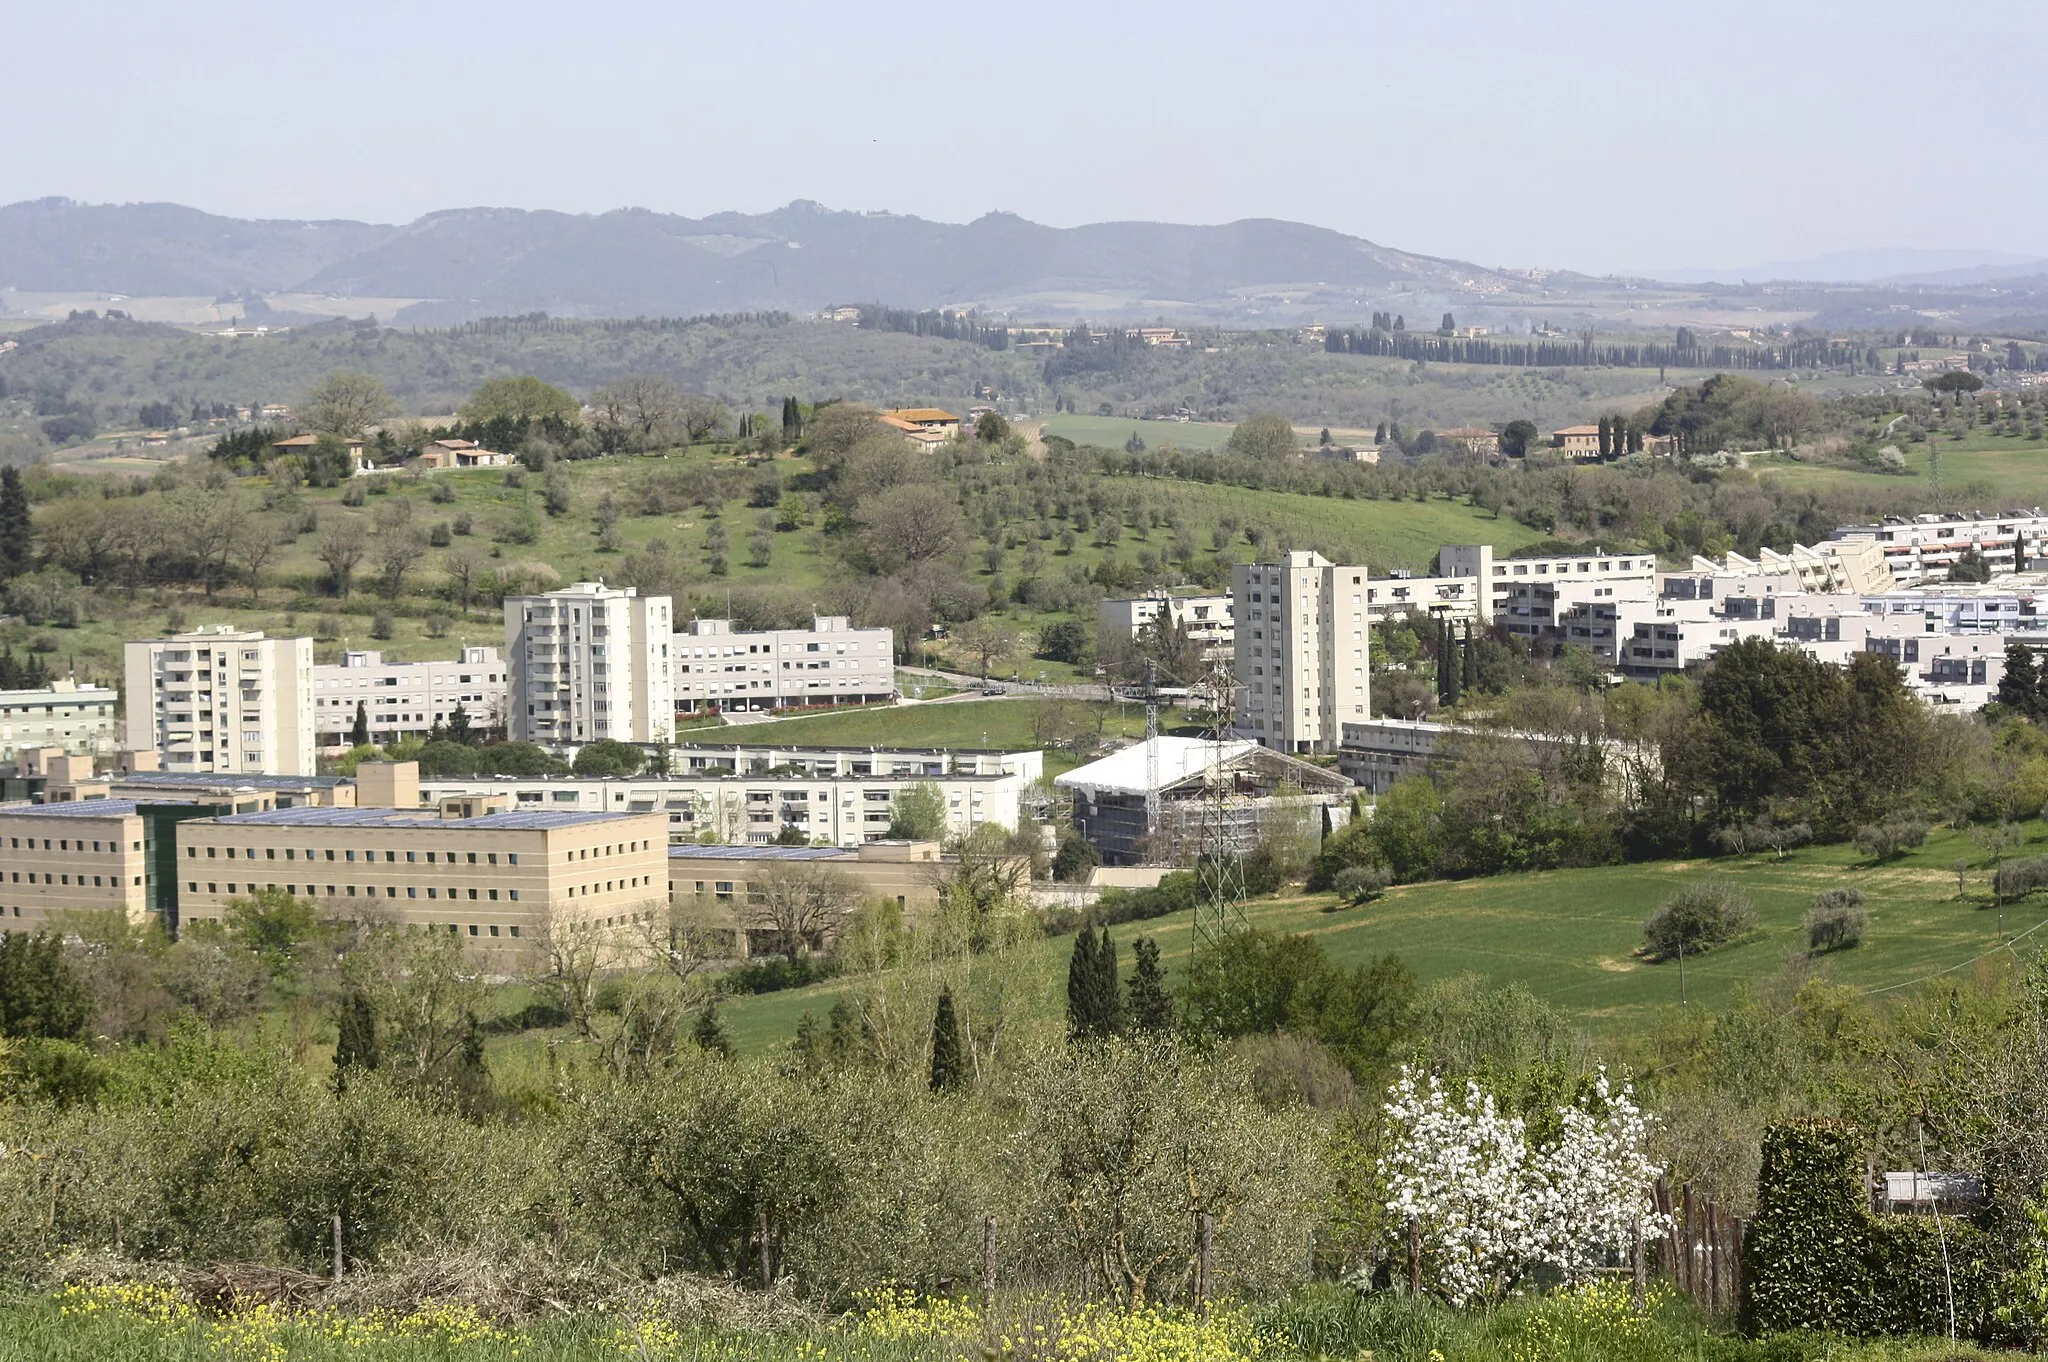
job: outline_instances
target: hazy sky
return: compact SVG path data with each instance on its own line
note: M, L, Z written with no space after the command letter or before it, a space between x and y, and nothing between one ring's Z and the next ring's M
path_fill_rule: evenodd
M1260 216L1310 221L1411 250L1507 266L1538 264L1596 270L1738 265L1869 246L1985 248L2048 257L2048 184L2038 172L2048 121L2036 89L2048 43L2048 4L1987 0L1963 7L1880 0L1725 0L1719 4L1309 0L876 4L357 0L344 4L111 2L10 6L0 202L56 194L92 201L171 200L234 215L404 220L435 208L489 204L585 211L632 205L688 214L766 209L796 198L963 222L996 207L1055 225L1133 218L1205 223Z

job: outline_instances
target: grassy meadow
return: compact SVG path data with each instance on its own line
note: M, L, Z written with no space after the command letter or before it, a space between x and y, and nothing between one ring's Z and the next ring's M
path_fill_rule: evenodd
M1686 1001L1709 1011L1726 1007L1738 988L1813 972L1865 991L1906 986L2000 949L2000 916L1991 902L1989 859L1970 839L1942 829L1924 845L1888 864L1873 865L1848 845L1800 849L1779 861L1767 855L1655 862L1399 886L1363 907L1339 907L1330 895L1294 895L1247 904L1246 917L1257 928L1311 934L1343 965L1363 964L1388 951L1397 954L1425 981L1474 972L1496 982L1520 982L1570 1015L1596 1042L1619 1043L1649 1031L1657 1018L1680 1006L1680 970L1675 963L1648 964L1637 955L1642 923L1671 892L1695 878L1732 879L1757 905L1760 931L1751 937L1686 961ZM803 1011L823 1016L858 980L840 979L812 988L732 999L722 1014L742 1048L752 1050L788 1042ZM1809 959L1801 920L1817 891L1844 886L1862 890L1872 925L1862 945ZM1062 1010L1070 937L1033 942L1023 953L1037 1006L1049 1018ZM1184 971L1193 941L1187 914L1116 927L1118 941L1154 935L1174 976ZM2048 899L2007 904L2002 921L2009 938L2048 939ZM2012 856L2048 853L2048 824L2027 824L2028 842ZM1968 860L1966 892L1958 896L1955 861Z
M1967 494L1974 488L1987 489L1997 508L2048 505L2048 447L2024 438L1999 435L1979 427L1959 442L1941 438L1938 443L1940 486L1956 494ZM1926 444L1901 445L1907 470L1897 475L1853 467L1774 460L1753 464L1759 473L1796 487L1820 489L1845 488L1879 491L1895 489L1925 490L1932 487L1931 454ZM1991 503L1979 509L1994 509Z

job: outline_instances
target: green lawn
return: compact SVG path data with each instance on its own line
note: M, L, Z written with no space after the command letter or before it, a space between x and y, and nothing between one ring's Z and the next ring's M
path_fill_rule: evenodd
M1249 904L1249 921L1274 931L1313 933L1342 964L1358 964L1391 950L1425 980L1475 972L1498 981L1519 981L1568 1012L1596 1039L1619 1044L1680 1002L1677 964L1646 964L1635 955L1643 920L1676 888L1697 877L1730 876L1755 900L1762 930L1755 938L1687 960L1685 975L1689 1002L1710 1009L1726 1005L1737 987L1807 968L1862 990L1908 984L1999 949L1999 916L1990 904L1988 863L1968 839L1943 830L1920 849L1886 866L1872 866L1850 847L1807 848L1778 863L1766 856L1641 864L1404 886L1365 907L1334 910L1329 896L1301 896ZM854 981L841 980L814 988L732 1000L723 1014L742 1046L754 1048L787 1042L804 1010L822 1016ZM1807 962L1800 922L1816 891L1841 887L1861 888L1870 914L1869 938L1860 946ZM1037 984L1038 1006L1050 1017L1062 1006L1069 938L1033 942L1020 957ZM1156 935L1170 969L1184 971L1191 944L1189 919L1176 915L1114 930L1119 940ZM2048 900L2036 898L2006 908L2005 927L2013 937L2048 922ZM1961 857L1971 862L1969 897L1958 899L1952 863ZM2048 827L2033 822L2023 856L2048 851Z
M713 741L799 743L854 747L881 746L904 748L975 748L1022 751L1042 746L1032 727L1039 702L1031 699L980 699L852 710L712 730ZM1086 705L1092 714L1107 711L1103 732L1109 737L1139 737L1144 733L1144 715L1141 705ZM1047 751L1048 773L1069 769L1077 763L1057 752Z
M1134 432L1152 450L1177 449L1192 451L1214 451L1224 447L1235 428L1234 424L1191 422L1150 421L1072 414L1050 416L1044 423L1043 434L1060 436L1079 444L1121 450Z

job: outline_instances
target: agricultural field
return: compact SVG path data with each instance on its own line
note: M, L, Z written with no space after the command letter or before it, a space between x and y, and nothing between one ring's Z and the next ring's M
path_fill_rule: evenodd
M1359 965L1392 951L1424 981L1475 973L1495 982L1520 983L1562 1010L1597 1043L1624 1046L1681 1006L1678 965L1645 963L1637 954L1643 922L1672 891L1698 878L1727 878L1754 900L1760 921L1757 935L1688 960L1684 972L1685 1005L1708 1012L1725 1009L1739 990L1817 974L1861 990L1895 989L2000 953L2002 940L2035 941L2048 934L2048 900L2036 898L2005 906L2003 918L1991 902L1988 859L1969 839L1942 829L1919 848L1886 865L1871 865L1849 846L1805 848L1779 861L1767 855L1647 863L1398 886L1364 907L1339 907L1332 896L1300 894L1247 904L1247 921L1268 931L1312 934L1341 965ZM857 980L843 979L806 989L733 999L723 1014L742 1048L759 1049L786 1043L806 1010L821 1018ZM1846 887L1861 889L1870 912L1870 931L1861 946L1809 960L1800 920L1818 891ZM1029 966L1034 1004L1050 1017L1063 1008L1069 937L1035 942L1019 956ZM1154 935L1175 978L1184 971L1192 944L1190 919L1178 914L1114 929L1118 941ZM2035 822L2015 856L2048 852L2048 825ZM1957 860L1969 861L1964 894L1957 893Z
M1151 449L1178 449L1192 451L1212 451L1224 448L1235 428L1234 424L1141 420L1073 414L1063 414L1046 418L1041 434L1064 437L1078 444L1121 449L1134 433Z
M1963 497L1982 493L1987 501L2001 508L2048 505L2048 446L2021 438L2003 436L1978 428L1960 442L1941 437L1938 444L1940 484L1944 491ZM1930 451L1926 444L1900 444L1907 470L1899 475L1837 465L1772 460L1755 463L1758 473L1794 487L1885 491L1896 489L1927 492L1933 486Z

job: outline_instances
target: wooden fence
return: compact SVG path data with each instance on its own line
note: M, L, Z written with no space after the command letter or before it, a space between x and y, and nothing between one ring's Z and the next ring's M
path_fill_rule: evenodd
M1652 1191L1657 1210L1670 1218L1670 1231L1653 1245L1658 1268L1711 1315L1733 1314L1741 1298L1741 1245L1747 1221L1726 1213L1711 1198L1695 1196L1689 1183L1681 1185L1675 1196L1671 1187L1661 1178Z

